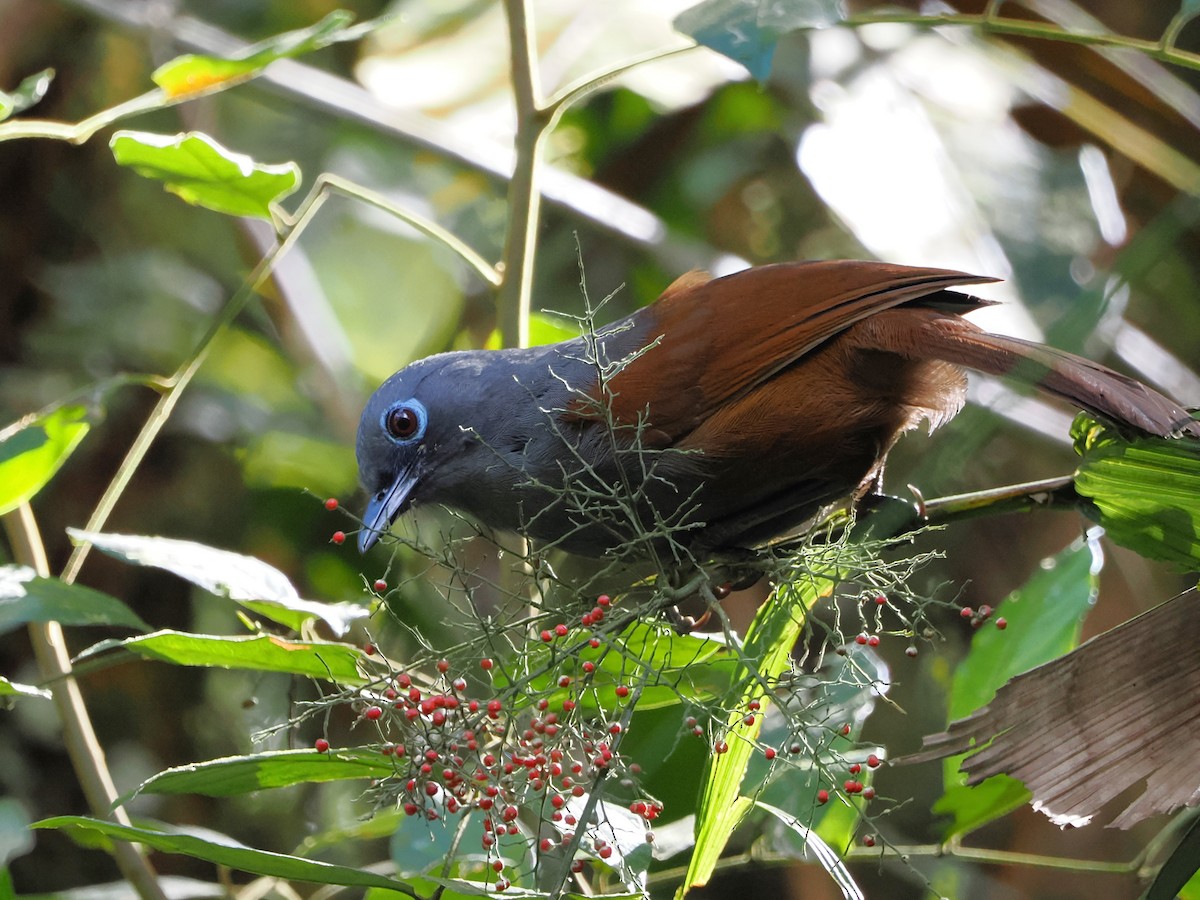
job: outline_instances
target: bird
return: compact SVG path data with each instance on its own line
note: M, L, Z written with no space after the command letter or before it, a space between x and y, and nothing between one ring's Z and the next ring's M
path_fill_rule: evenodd
M387 379L365 404L355 442L361 482L368 500L358 547L364 553L409 509L441 504L493 530L518 532L544 545L585 557L675 554L699 558L744 552L802 527L836 502L860 502L878 493L885 457L902 434L927 421L931 430L950 420L964 405L967 369L1018 379L1136 435L1200 437L1200 422L1173 401L1134 379L1061 349L985 331L962 316L992 303L955 289L999 280L952 270L856 260L817 260L764 265L716 278L694 271L675 280L655 302L612 324L561 343L531 348L446 352L414 362Z

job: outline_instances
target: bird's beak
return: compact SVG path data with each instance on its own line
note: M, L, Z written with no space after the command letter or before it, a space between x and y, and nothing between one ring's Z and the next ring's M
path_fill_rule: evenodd
M359 533L358 546L360 553L366 553L389 528L393 521L409 507L412 493L418 481L417 466L411 465L402 470L390 486L369 499L364 515L364 529Z

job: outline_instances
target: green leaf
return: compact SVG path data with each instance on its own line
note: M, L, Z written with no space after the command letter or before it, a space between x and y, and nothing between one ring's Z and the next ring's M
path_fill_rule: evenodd
M991 701L998 689L1013 677L1072 650L1079 642L1083 619L1095 600L1102 557L1096 532L1053 557L999 607L1008 624L1004 631L988 623L982 626L973 639L970 652L956 670L951 689L948 718L951 722L965 717ZM1031 795L1019 781L1006 776L995 776L974 787L964 787L958 769L964 757L956 756L944 761L945 792L935 805L935 812L954 817L946 833L946 838L973 830L1025 803Z
M260 164L249 157L226 149L209 136L196 132L168 135L118 130L109 141L116 163L131 168L141 176L164 182L164 188L189 203L227 214L271 219L271 205L294 191L300 182L300 168L293 162L277 165Z
M763 81L770 73L774 50L779 37L794 30L826 27L843 20L845 16L838 0L790 0L786 4L773 0L706 0L680 14L673 23L677 30L746 67L756 80Z
M862 900L866 897L856 883L838 854L811 829L804 825L792 814L772 805L758 801L755 805L774 816L801 838L806 848L831 877L847 900Z
M247 637L227 637L162 630L151 634L120 641L104 641L83 652L83 658L114 649L121 648L146 658L180 665L278 672L335 681L340 684L364 685L367 680L359 670L358 663L364 659L362 652L356 647L347 644L318 642L291 641L271 635L260 635Z
M270 63L282 58L293 57L315 50L341 40L348 40L358 36L358 31L350 32L347 27L353 19L353 13L338 9L311 26L281 34L247 48L235 58L228 59L211 56L189 54L168 61L153 72L150 78L171 98L208 89L219 84L246 80L255 76Z
M698 635L681 635L662 623L635 623L594 649L586 642L591 633L578 632L556 640L552 646L532 641L520 659L524 674L515 675L513 680L529 686L514 700L520 705L529 705L541 697L553 704L570 697L577 700L582 711L610 714L625 707L630 701L616 697L616 686L639 686L638 709L642 711L682 704L684 698L702 703L724 696L738 667L737 659L722 641ZM580 692L578 685L558 689L554 682L572 667L580 674L584 663L591 663L595 670L587 675L588 689ZM500 688L510 683L505 674L497 674L492 681ZM552 664L552 657L564 657Z
M62 830L78 841L78 836L96 836L139 843L163 852L182 854L248 873L297 881L358 887L378 887L402 892L412 896L410 885L362 869L338 865L246 847L223 835L205 838L173 830L164 825L160 829L140 828L79 816L60 816L33 823L32 828Z
M68 626L89 626L104 625L149 630L149 626L122 602L108 595L79 585L67 584L57 579L39 577L33 569L25 566L9 565L0 568L0 635L28 623L56 621Z
M11 682L6 678L0 677L0 697L34 697L46 699L51 699L52 695L50 691L33 686Z
M27 416L0 431L0 515L6 514L33 497L51 478L87 433L91 425L86 408L79 405L63 406L50 413Z
M268 564L255 558L193 542L159 537L107 534L68 529L68 534L76 544L89 543L102 552L130 563L165 569L214 594L228 598L263 616L297 631L306 623L316 618L326 622L337 636L345 635L354 621L369 616L369 609L353 603L326 604L303 600L284 574Z
M806 618L806 611L833 589L833 578L813 571L805 579L781 584L760 608L747 631L738 668L731 680L735 693L722 706L729 710L724 741L728 746L727 752L710 754L703 778L695 825L696 845L678 897L690 887L707 883L733 832L754 802L739 794L770 699L762 685L772 683L789 667L791 651L799 637ZM745 723L745 711L753 699L761 704L764 713L754 717L751 725Z
M1193 819L1182 838L1172 851L1170 856L1159 870L1152 883L1143 896L1145 900L1175 900L1195 878L1200 869L1200 817L1192 813Z
M1099 521L1111 539L1149 558L1167 561L1193 571L1200 566L1200 442L1192 438L1167 439L1148 436L1126 441L1113 428L1081 414L1071 428L1076 450L1083 459L1074 476L1077 493L1091 499L1099 513Z
M11 92L0 91L0 122L37 104L45 95L55 75L54 69L48 68L23 79L15 91Z
M196 794L212 797L223 797L303 783L313 783L354 779L387 777L395 772L395 764L377 751L362 749L350 749L325 753L309 749L276 751L222 758L168 769L157 774L141 784L127 799L140 794Z

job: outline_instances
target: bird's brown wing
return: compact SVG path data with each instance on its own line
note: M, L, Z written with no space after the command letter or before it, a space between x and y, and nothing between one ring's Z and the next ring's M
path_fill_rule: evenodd
M729 402L741 398L814 349L866 317L958 285L985 283L997 280L951 270L907 267L875 262L851 261L815 261L762 266L708 281L701 273L690 273L671 285L655 303L636 314L630 331L612 341L613 349L629 354L658 342L624 366L607 384L611 411L618 422L633 423L649 409L654 430L672 444ZM941 295L940 299L960 313L984 304L961 295Z

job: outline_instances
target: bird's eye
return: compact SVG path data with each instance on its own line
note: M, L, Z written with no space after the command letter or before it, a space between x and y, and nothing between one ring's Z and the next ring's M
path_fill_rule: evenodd
M395 406L387 410L383 417L383 424L388 435L396 441L407 442L419 437L424 433L426 417L424 409L417 401L413 400Z

